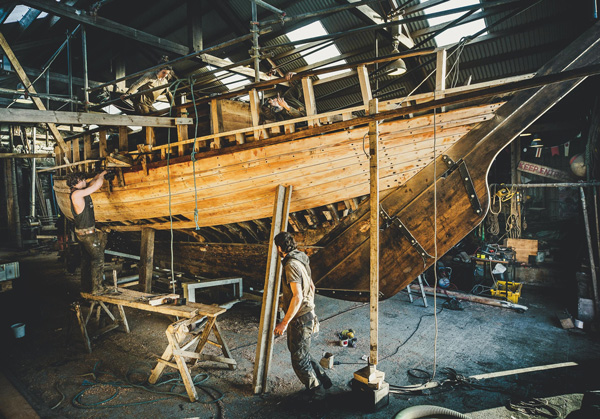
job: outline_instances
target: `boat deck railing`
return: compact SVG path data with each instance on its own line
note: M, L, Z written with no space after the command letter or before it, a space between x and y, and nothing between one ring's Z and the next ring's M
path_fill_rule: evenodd
M200 115L208 116L211 122L210 134L190 138L189 133L198 130L190 130L188 125L175 125L176 135L170 135L168 141L163 137L157 142L157 130L166 129L145 126L145 144L137 144L133 150L130 146L128 126L118 126L118 141L108 141L108 130L110 126L102 126L65 139L67 146L66 155L61 147L55 147L56 161L60 163L65 155L70 163L54 167L60 174L64 174L76 167L86 171L92 169L97 162L107 158L111 153L128 154L147 171L151 162L192 155L192 151L199 153L247 143L255 142L316 127L327 125L356 118L356 114L369 114L369 101L373 98L369 81L369 76L366 66L362 64L352 73L359 78L363 104L328 112L317 113L312 79L308 76L301 79L306 108L306 116L282 121L260 124L260 103L257 89L252 89L247 92L250 98L248 119L252 121L249 127L219 132L219 110L218 101L222 98L214 98L209 101L209 111L198 113L198 108L182 107L175 108L179 117L190 117L194 120L193 124L198 124ZM479 90L502 84L531 78L534 74L528 74L505 79L446 89L440 79L444 79L443 71L436 75L436 91L378 102L378 112L384 112L430 101L447 95ZM97 135L97 147L94 140L92 135Z

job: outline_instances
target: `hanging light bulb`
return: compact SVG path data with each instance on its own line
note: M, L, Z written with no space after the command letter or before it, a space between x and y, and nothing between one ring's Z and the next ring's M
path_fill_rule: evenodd
M407 72L407 68L405 62L400 58L396 59L398 60L393 61L388 65L387 70L387 75L392 76L399 76ZM399 52L398 48L399 42L397 38L394 38L393 45L393 49L392 54L398 54Z

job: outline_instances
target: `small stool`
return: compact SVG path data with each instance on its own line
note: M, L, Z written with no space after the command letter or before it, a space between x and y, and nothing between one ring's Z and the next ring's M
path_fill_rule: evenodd
M423 280L428 286L426 279L422 276L424 275L419 275L417 278L421 293L423 301L424 307L427 308L428 306L425 291L424 292ZM407 290L410 302L413 303L413 297L411 291L411 284L407 285Z

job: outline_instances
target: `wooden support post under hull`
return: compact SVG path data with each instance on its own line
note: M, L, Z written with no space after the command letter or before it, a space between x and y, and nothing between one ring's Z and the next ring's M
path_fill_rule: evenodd
M150 228L142 228L141 237L140 263L139 268L139 281L143 291L149 293L151 292L152 284L153 262L154 256L155 230Z
M273 333L276 323L280 285L281 271L281 263L273 238L282 231L286 231L292 190L292 186L285 187L278 185L276 193L268 253L267 270L263 295L258 341L254 366L253 387L254 394L259 394L267 391L267 381L269 366L272 354L274 337Z

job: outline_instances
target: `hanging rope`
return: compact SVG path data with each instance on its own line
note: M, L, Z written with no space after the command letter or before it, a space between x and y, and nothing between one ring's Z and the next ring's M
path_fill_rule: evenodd
M494 192L490 206L490 210L487 218L488 224L488 232L496 237L500 231L498 216L502 210L502 199L497 195L496 190L496 186L494 186ZM494 210L494 206L497 206L497 211Z
M190 75L189 80L190 88L195 116L195 120L194 141L192 150L191 155L192 166L193 172L194 196L194 201L195 205L194 212L194 221L196 226L195 229L198 230L200 229L198 222L198 200L197 195L196 172L195 166L196 160L195 156L196 152L196 147L198 135L198 115L197 106L194 93L193 85L194 78Z

